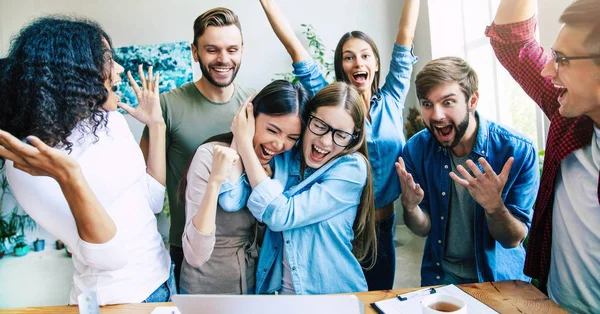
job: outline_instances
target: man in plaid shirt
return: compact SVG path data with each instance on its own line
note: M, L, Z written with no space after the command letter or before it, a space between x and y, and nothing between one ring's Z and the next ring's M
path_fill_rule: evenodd
M577 0L565 9L559 21L564 25L550 51L544 51L534 37L536 22L534 17L536 0L502 0L493 24L487 28L486 33L499 60L532 99L536 102L551 121L546 148L545 161L531 229L525 267L525 274L539 279L542 286L547 285L549 297L570 312L600 312L600 184L599 180L600 154L600 0Z

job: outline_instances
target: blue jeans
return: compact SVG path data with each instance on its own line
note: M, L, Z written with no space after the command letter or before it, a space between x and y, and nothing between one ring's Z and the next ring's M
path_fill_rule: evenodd
M174 272L175 276L175 283L177 291L177 293L179 293L180 283L180 277L182 264L184 257L184 255L182 247L178 247L171 244L169 250L172 262L175 266Z
M395 212L391 216L386 219L376 223L376 229L378 245L377 248L377 259L375 265L369 270L363 270L367 283L369 291L378 290L389 290L393 288L395 274L396 258L394 243L395 219ZM368 266L371 260L368 260L363 263L363 267Z
M175 283L175 279L174 272L175 265L172 261L170 269L170 275L168 279L162 284L147 298L141 303L162 302L171 302L171 296L177 294Z

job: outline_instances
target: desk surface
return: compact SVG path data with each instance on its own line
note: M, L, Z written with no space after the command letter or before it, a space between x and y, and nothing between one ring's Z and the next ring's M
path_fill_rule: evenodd
M519 313L523 314L532 313L541 313L545 314L562 313L567 313L531 284L519 281L503 281L501 282L491 282L472 284L458 285L461 289L483 302L502 314L507 313ZM393 298L397 295L420 289L421 288L407 288L403 289L378 291L355 293L365 304L365 314L376 313L369 304L376 301ZM101 313L110 314L124 313L145 314L150 313L156 306L172 306L172 303L147 303L145 304L127 304L101 307ZM76 306L53 306L49 307L36 307L17 309L0 309L0 313L12 313L17 314L24 313L72 313L77 314L78 310Z

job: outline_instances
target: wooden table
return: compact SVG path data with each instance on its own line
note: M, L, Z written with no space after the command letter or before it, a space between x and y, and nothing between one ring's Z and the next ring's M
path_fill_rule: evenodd
M461 289L483 302L502 314L507 313L518 313L522 314L535 313L551 314L556 313L567 313L531 284L520 281L504 281L500 282L491 282L472 284L458 285ZM173 303L147 303L145 304L127 304L101 307L101 313L110 314L115 314L119 313L148 314L157 306L173 306ZM376 291L359 293L355 293L365 304L365 314L372 313L377 313L370 307L370 303L382 300L396 297L396 295L405 293L420 289L421 288L404 288L406 289ZM52 306L50 307L36 307L17 309L0 309L0 313L12 313L16 314L25 313L78 313L78 308L75 306Z

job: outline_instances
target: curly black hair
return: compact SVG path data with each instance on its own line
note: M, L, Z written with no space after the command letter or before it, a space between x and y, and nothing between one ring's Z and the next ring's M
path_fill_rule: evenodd
M8 55L0 63L0 128L22 139L29 135L35 135L50 146L64 148L70 151L73 145L68 138L76 127L82 127L85 133L92 133L95 137L97 131L107 125L107 119L102 106L108 98L108 91L104 84L110 76L112 62L111 39L98 24L88 20L63 16L50 16L37 19L20 31L12 40Z

